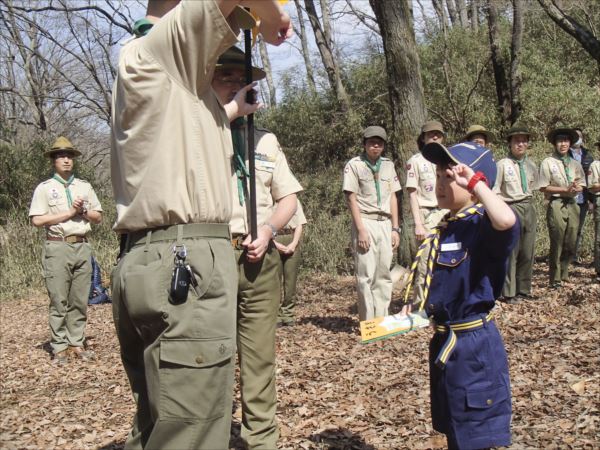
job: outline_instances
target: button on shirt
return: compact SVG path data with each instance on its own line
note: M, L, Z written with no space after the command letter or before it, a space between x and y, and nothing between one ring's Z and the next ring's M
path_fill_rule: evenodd
M64 185L54 179L50 179L37 186L34 192L29 212L29 217L66 212L70 210ZM55 225L50 225L46 227L48 236L62 238L73 235L78 236L86 236L91 230L90 223L81 216L75 216L75 217ZM86 202L85 206L89 210L102 212L101 205L90 183L81 179L75 178L69 186L70 193L73 199L80 197Z
M523 192L520 171L518 162L511 158L503 158L497 162L497 176L493 191L497 193L503 200L509 203L520 201L532 197L533 191L538 189L538 180L539 176L536 164L528 158L525 160L524 165L527 181L527 192Z
M540 166L539 187L540 189L549 186L564 187L568 187L569 185L562 160L555 156L551 156L543 160ZM577 179L580 186L584 187L586 186L585 177L581 164L571 158L569 160L569 170L572 181ZM561 197L561 194L553 194L552 197Z
M507 259L519 236L519 225L518 220L512 228L504 231L494 230L487 215L481 207L478 212L463 219L451 222L441 231L439 249L434 268L427 308L427 312L438 323L463 319L476 314L486 313L492 309L495 299L500 296L506 273L506 265Z
M260 129L255 129L255 140L256 144L255 157L257 205L257 224L259 225L266 222L272 214L275 203L284 197L302 191L302 187L292 173L275 135ZM237 176L234 172L231 178L231 188L233 192L233 211L230 225L232 233L241 234L246 234L250 232L249 225L249 200L247 196L244 205L240 205L237 190ZM246 130L242 128L245 143L245 136ZM248 168L248 161L246 156L246 165Z
M231 217L232 199L230 178L233 149L228 117L210 86L216 62L220 54L237 42L237 31L233 32L214 1L188 1L184 0L156 23L147 35L130 41L121 49L112 100L111 168L113 188L116 201L117 217L114 229L119 232L183 223L228 223Z
M406 167L407 173L406 184L406 188L415 188L420 208L426 207L433 208L438 206L435 192L436 184L436 165L425 159L421 153L417 153L408 160Z
M360 212L364 214L375 214L380 213L390 215L390 198L391 194L401 190L401 186L396 173L393 162L387 158L381 157L382 161L379 171L379 178L381 197L381 202L379 207L375 182L374 174L361 158L362 157L358 156L350 160L346 165L344 169L343 182L343 191L352 192L356 194L358 204Z

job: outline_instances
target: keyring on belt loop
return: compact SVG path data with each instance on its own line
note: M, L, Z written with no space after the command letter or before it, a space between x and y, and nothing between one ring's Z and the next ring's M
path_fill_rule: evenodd
M149 244L151 243L152 229L151 229L147 231L145 243L144 250L144 252L147 253L149 249Z

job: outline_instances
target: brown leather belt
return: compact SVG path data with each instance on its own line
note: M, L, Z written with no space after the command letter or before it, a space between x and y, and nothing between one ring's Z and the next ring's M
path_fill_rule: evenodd
M391 219L391 215L382 214L374 213L360 213L361 217L365 219L380 221L384 221L389 220Z
M83 236L69 235L71 236L62 237L46 236L46 240L51 241L55 241L71 243L79 243L88 242L87 238Z

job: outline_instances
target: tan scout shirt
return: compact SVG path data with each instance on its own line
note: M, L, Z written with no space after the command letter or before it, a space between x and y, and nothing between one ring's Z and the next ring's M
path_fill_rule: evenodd
M116 199L117 217L114 229L121 232L181 223L228 223L231 217L231 169L232 143L227 116L211 87L211 82L217 57L236 42L236 35L213 1L188 1L184 0L156 23L147 35L130 41L121 49L112 100L112 141L111 162L113 191Z
M540 189L549 186L568 187L568 182L563 163L560 159L555 156L551 156L543 160L540 166L539 187ZM572 158L569 159L569 169L572 181L578 179L578 184L583 187L586 187L585 175L581 164ZM560 197L560 194L553 194L552 197Z
M538 189L538 181L539 175L537 166L530 158L526 159L524 165L527 181L527 192L523 193L519 165L513 158L503 158L497 162L497 176L493 191L497 193L500 198L509 203L520 201L532 197L533 191Z
M275 203L284 197L302 191L302 187L291 172L284 154L275 135L264 130L255 129L255 141L256 145L255 156L256 182L257 210L257 225L265 223L272 214ZM249 203L247 198L242 206L239 202L237 183L237 177L234 171L231 180L231 184L233 204L233 213L230 223L231 233L246 234L250 232L249 223ZM245 129L242 129L245 143ZM246 167L248 167L248 160L246 155Z
M295 230L299 225L303 225L307 224L307 220L304 213L302 206L299 200L297 202L297 210L288 223L283 229L288 229Z
M428 207L430 208L438 206L435 192L436 182L436 165L425 159L421 153L417 153L407 160L406 170L407 168L406 188L412 188L416 189L417 198L420 207Z
M361 213L366 214L381 213L390 215L390 200L391 194L401 190L401 186L398 179L393 163L390 159L383 157L379 172L379 177L381 196L381 206L378 208L377 199L377 194L374 176L371 170L359 156L351 159L346 165L344 169L343 182L343 191L356 193L357 201Z
M597 160L592 162L589 169L588 180L589 186L600 184L600 161ZM598 192L594 193L590 192L591 195L600 196L600 192Z
M35 189L29 211L29 217L60 213L69 211L70 208L68 204L65 188L60 182L54 179L50 179L39 184ZM91 231L91 227L88 221L80 216L77 216L64 222L58 224L46 226L48 236L55 237L64 237L73 235L78 236L84 236ZM93 211L102 211L101 205L90 183L81 179L75 178L69 186L72 199L81 198L86 202L86 209Z

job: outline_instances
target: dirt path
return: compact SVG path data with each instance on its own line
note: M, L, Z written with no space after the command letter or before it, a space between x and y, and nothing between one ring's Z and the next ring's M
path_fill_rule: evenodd
M444 447L445 438L431 430L428 397L427 347L430 330L424 330L364 346L359 343L353 281L348 278L311 278L301 283L297 326L278 329L278 415L281 427L280 448L297 449L422 449ZM61 368L50 362L47 343L47 300L45 294L35 298L1 303L0 389L0 448L13 449L116 449L121 448L131 423L134 407L118 354L118 345L113 329L110 305L89 307L88 342L99 358L94 362L80 363L73 361ZM575 268L571 284L559 291L547 292L543 287L546 268L540 264L536 269L536 291L543 299L514 305L498 305L495 316L508 346L513 388L513 448L524 449L600 448L600 286L592 281L592 269ZM239 410L237 406L232 431L232 448L239 448Z

